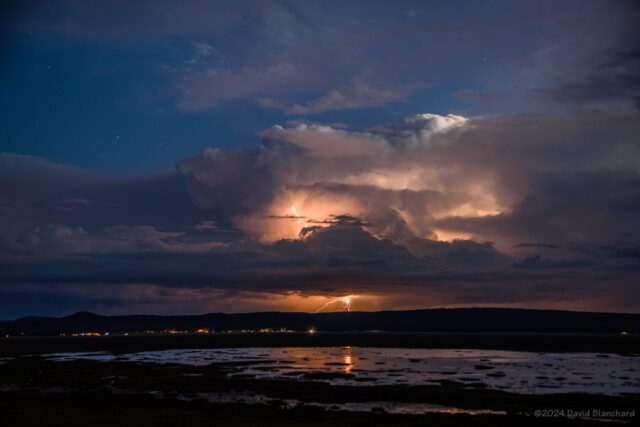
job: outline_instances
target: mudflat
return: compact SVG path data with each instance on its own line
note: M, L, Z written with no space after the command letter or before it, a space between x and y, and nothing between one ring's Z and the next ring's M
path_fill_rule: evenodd
M636 336L549 334L276 334L205 335L101 337L31 337L0 340L0 415L6 425L287 425L291 424L324 425L331 423L338 425L568 425L602 425L603 421L636 422L640 405L640 389L637 385L638 340ZM622 357L627 365L625 388L598 394L561 388L533 390L508 387L508 379L513 383L518 361L501 359L495 350L530 352L532 359L541 358L541 365L530 367L541 387L552 383L541 370L553 370L554 357L566 364L566 353L595 352L588 357L606 367ZM448 353L464 355L464 366L453 356L450 368L444 358ZM410 381L432 368L436 370L428 381ZM419 349L448 348L442 353ZM572 382L570 375L565 376L560 382ZM404 364L392 367L400 357Z

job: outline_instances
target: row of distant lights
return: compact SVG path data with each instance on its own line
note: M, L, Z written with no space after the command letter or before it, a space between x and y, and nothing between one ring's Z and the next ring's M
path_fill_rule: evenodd
M293 333L297 331L286 329L274 329L264 328L266 329L252 330L224 330L216 332L216 331L207 329L187 330L164 330L158 331L152 330L119 333L103 332L89 332L67 333L59 333L59 336L66 337L66 336L79 337L102 336L122 336L137 335L160 334L211 334L215 333L219 334L234 333ZM25 334L21 331L18 335L5 334L4 338L10 338L13 336L21 336Z
M256 330L252 329L230 330L224 330L216 332L215 330L206 329L186 330L173 330L175 329L158 331L152 330L147 330L140 332L127 332L121 333L101 332L89 332L67 333L60 333L59 336L85 337L94 336L123 336L153 334L212 334L216 333L220 334L233 333L295 333L296 331L284 328L276 329L264 328ZM21 332L17 335L5 334L4 338L9 338L13 336L23 336L25 332ZM312 333L316 330L312 328L308 332Z
M275 333L279 334L296 332L294 330L281 328L282 329L273 329L266 328L262 329L244 329L220 331L217 332L211 329L180 330L176 329L167 329L160 331L154 331L150 330L139 332L131 332L131 334L136 335L167 334L191 335L192 334L212 334L216 333L221 334L244 334L267 333ZM104 332L80 332L69 334L64 333L58 334L62 337L66 336L77 337L105 337L111 335L128 336L130 332L116 333Z
M135 332L134 335L153 334L212 334L217 333L213 330L205 329L197 329L193 331L185 330L167 330L159 331L147 330L143 332ZM239 330L227 330L219 331L218 334L229 334L246 333L250 334L259 333L295 333L296 331L288 329L274 329L264 328L266 329L252 330L247 329ZM108 336L112 335L121 336L130 336L129 332L113 334L109 332L100 333L98 332L84 332L80 333L60 333L59 336L85 337L92 336ZM309 334L314 334L318 331L312 327L305 332ZM374 330L366 331L366 332L373 333L379 333L384 331ZM619 335L629 335L627 331L622 331ZM4 338L12 338L11 334L5 334ZM24 335L24 332L20 332L19 336Z

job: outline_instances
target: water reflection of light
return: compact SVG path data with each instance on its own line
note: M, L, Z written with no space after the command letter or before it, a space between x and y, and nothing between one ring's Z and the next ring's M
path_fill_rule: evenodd
M345 354L343 363L345 364L344 373L349 374L353 368L353 364L351 354L351 346L346 346L348 347L344 347L344 349L347 354Z
M350 356L345 356L344 359L344 363L348 366L345 366L345 373L349 374L353 367L352 361L352 357Z

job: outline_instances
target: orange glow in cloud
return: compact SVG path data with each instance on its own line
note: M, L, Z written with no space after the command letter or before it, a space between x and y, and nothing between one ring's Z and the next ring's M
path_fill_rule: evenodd
M271 200L252 212L233 217L234 224L245 233L262 243L270 243L283 239L303 239L301 231L306 228L328 227L335 223L335 217L352 216L362 220L364 229L379 239L389 238L397 244L406 245L407 233L397 233L398 229L407 229L414 237L447 241L455 239L469 239L470 235L449 230L434 230L434 222L453 217L475 218L506 213L514 200L504 200L504 194L497 192L496 177L493 171L481 169L470 175L462 165L452 165L437 143L434 147L427 143L432 134L467 123L464 118L423 115L411 118L410 123L426 119L429 124L410 150L388 144L384 137L370 133L356 133L333 129L327 126L299 124L296 128L285 129L277 126L264 132L264 136L289 142L304 148L303 157L336 158L343 163L317 168L305 168L290 174L282 170L280 186L275 189Z
M304 238L301 233L305 228L316 227L328 227L336 223L336 216L352 216L377 226L364 226L365 229L379 239L387 238L387 230L379 225L385 222L384 209L393 211L404 220L407 226L416 237L427 238L436 238L443 241L450 241L454 239L470 239L471 235L450 230L435 230L431 222L449 217L480 217L505 213L504 209L492 194L488 185L476 185L473 190L461 196L459 200L449 200L445 203L437 202L423 207L405 204L402 199L387 201L387 205L382 208L374 201L352 194L317 188L311 189L305 188L283 189L276 193L270 203L258 211L249 214L239 215L233 218L235 225L248 235L262 243L271 243L283 239L294 240ZM395 243L404 244L400 241Z
M295 205L293 206L291 206L291 211L294 216L298 218L297 219L296 223L301 225L306 226L306 222L302 219L301 215L296 211Z
M328 227L332 224L335 215L352 215L359 216L363 214L364 210L359 201L346 195L327 192L323 193L310 193L305 190L284 190L277 194L264 212L257 212L252 214L235 216L234 222L241 230L262 243L268 243L284 239L301 239L301 231L305 228L313 226Z
M263 137L295 145L302 149L283 154L266 146L260 149L256 165L237 153L208 150L201 157L181 162L181 172L193 172L197 181L213 189L232 184L236 178L229 165L235 161L246 167L260 166L272 180L265 181L261 174L248 188L242 188L242 206L232 218L235 227L251 238L263 244L268 244L283 240L305 239L321 227L329 227L335 224L356 224L378 239L390 239L394 244L408 246L413 239L428 239L446 241L475 238L479 241L489 240L498 243L499 239L492 230L484 234L479 230L472 236L464 229L457 230L454 225L463 223L447 219L478 218L506 214L522 197L522 193L506 185L498 170L490 164L477 163L472 153L478 148L461 138L458 131L448 138L450 129L471 126L463 116L422 114L406 118L402 122L382 126L367 132L352 132L316 124L297 123L288 128L277 126L264 131ZM210 209L209 193L205 192L201 197L206 207ZM505 251L514 245L507 241L501 248ZM466 155L456 155L461 149Z
M434 229L434 231L437 235L437 240L451 242L455 240L473 240L473 235L469 233L458 232L452 231L447 231L438 229Z

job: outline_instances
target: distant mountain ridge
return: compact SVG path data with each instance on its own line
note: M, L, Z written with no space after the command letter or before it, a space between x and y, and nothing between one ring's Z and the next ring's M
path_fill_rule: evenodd
M460 308L456 309L435 309L396 311L364 312L305 313L295 312L266 312L230 314L218 313L173 316L141 315L105 316L87 312L80 312L61 318L31 316L11 321L0 321L0 335L53 335L86 332L114 333L173 330L192 331L199 329L208 329L212 331L273 329L283 328L296 331L306 331L313 327L316 331L341 332L368 331L409 332L474 332L603 333L640 332L640 314L609 313L493 308Z

